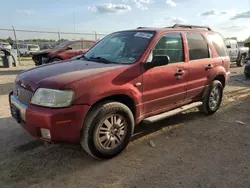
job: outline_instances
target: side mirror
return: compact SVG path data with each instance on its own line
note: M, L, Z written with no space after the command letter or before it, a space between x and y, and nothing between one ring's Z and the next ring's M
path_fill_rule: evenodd
M230 45L226 45L227 48L231 48L231 46Z
M157 55L153 56L153 58L151 62L149 62L145 63L145 68L148 69L159 66L164 66L169 64L170 60L169 56L165 55Z

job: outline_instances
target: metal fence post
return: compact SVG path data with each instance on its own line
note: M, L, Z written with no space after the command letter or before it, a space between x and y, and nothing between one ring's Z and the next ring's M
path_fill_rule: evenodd
M60 31L58 29L58 38L59 44L61 39L60 36Z
M20 57L18 43L16 33L14 26L12 25L13 30L14 34L15 41L17 50L18 63L20 64Z
M95 35L95 39L97 42L97 32L95 31L93 31Z

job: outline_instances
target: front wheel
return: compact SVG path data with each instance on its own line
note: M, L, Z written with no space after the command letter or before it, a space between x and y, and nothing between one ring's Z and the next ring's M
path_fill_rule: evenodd
M242 67L244 65L245 61L245 56L243 55L242 54L240 58L237 62L237 67Z
M214 80L211 85L207 88L207 90L203 99L203 104L200 108L201 111L209 115L214 114L219 108L221 104L223 95L223 87L220 81L216 80Z
M92 156L98 159L106 159L114 157L124 150L128 144L132 136L134 129L134 118L132 113L130 109L125 105L121 103L117 102L104 102L94 107L90 111L85 120L82 131L81 138L81 144L85 151Z

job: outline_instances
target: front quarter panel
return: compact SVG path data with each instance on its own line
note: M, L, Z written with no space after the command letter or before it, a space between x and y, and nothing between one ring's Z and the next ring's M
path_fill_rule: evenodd
M140 104L142 99L142 86L136 87L135 84L140 82L142 84L142 76L141 74L140 63L132 65L124 66L121 68L112 70L108 72L99 74L86 79L81 80L73 84L73 87L75 91L75 97L74 104L83 104L92 105L101 100L107 97L118 95L126 95L133 99L136 105Z

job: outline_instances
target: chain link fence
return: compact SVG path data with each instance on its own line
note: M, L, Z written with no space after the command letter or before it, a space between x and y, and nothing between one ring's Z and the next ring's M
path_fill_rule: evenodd
M18 48L16 44L35 44L39 46L41 50L42 49L47 45L52 47L60 43L61 42L69 40L69 41L76 40L90 40L97 41L101 39L107 35L108 33L94 31L88 32L67 32L59 30L58 31L40 30L15 29L14 27L10 28L0 28L0 42L6 42L12 45L12 49L13 48L17 49ZM18 58L21 64L32 63L31 57L20 57Z

